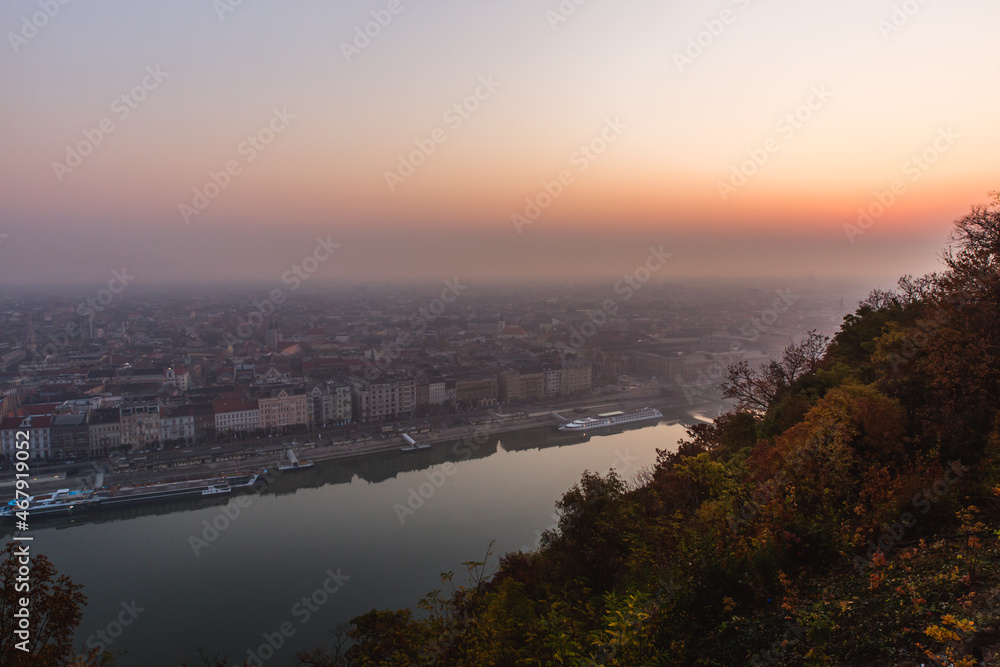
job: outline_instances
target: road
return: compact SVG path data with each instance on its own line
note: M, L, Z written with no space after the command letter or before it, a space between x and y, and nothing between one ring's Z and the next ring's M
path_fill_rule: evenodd
M222 444L206 444L135 453L125 457L127 465L117 466L113 459L33 466L30 492L35 494L62 488L85 488L94 482L94 470L105 471L105 484L171 478L182 476L206 476L252 469L274 468L290 447L302 458L317 462L358 457L386 451L396 451L406 444L398 434L386 437L377 434L382 425L339 427L286 436ZM401 433L416 425L432 425L431 433L410 433L420 444L430 444L457 441L473 433L476 428L488 428L493 435L559 424L552 412L563 412L567 420L581 417L572 409L585 410L589 414L621 409L627 410L650 406L668 410L695 408L679 395L654 396L646 389L632 392L589 396L518 407L526 415L516 420L497 422L492 411L483 410L392 423ZM12 495L13 474L7 471L0 482L0 495Z

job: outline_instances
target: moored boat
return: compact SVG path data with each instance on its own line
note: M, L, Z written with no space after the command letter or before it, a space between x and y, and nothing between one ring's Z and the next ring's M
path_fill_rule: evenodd
M54 492L28 497L28 510L22 510L18 504L18 500L12 500L0 510L0 517L9 518L16 517L18 512L27 511L29 516L33 518L79 514L93 510L100 505L100 499L96 497L94 491L88 491L61 489Z
M156 482L132 484L99 489L94 496L100 499L101 507L107 507L146 502L152 502L186 498L203 498L218 497L231 493L233 487L224 479L197 479L173 482Z
M227 475L223 478L233 489L252 487L260 480L262 475L267 473L266 469L262 472L257 471L241 474Z
M568 422L559 427L560 431L582 432L644 421L661 419L663 416L659 409L651 408L642 408L644 409L629 412L617 411L600 414L598 416L579 419Z

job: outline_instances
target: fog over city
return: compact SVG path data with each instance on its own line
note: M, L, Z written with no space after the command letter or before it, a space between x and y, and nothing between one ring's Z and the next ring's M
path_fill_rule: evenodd
M982 0L507 0L492 3L445 0L3 0L0 20L0 667L262 667L636 665L1000 665L1000 296L1000 94L999 3Z

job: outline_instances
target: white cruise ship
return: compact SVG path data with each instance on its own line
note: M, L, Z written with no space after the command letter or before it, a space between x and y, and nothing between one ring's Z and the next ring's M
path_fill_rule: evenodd
M615 411L601 414L597 416L574 420L559 427L559 431L585 431L605 428L637 422L651 420L658 420L664 415L656 408L643 408L643 409L630 412Z

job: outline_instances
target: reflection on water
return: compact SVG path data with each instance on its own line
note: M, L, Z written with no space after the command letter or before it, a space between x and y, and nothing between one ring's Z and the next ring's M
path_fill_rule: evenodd
M237 662L257 654L268 638L283 637L267 665L293 665L295 652L325 644L330 628L372 608L406 608L440 584L439 572L460 569L460 562L481 558L491 539L498 554L534 544L537 534L551 525L554 503L587 469L604 473L613 467L626 479L656 461L656 449L674 448L685 432L678 422L651 426L634 425L621 431L578 434L543 428L498 436L484 431L416 453L391 452L323 464L307 470L277 476L260 492L212 501L194 501L117 509L89 519L53 522L33 531L36 551L51 558L59 570L85 586L89 601L76 640L80 646L102 643L110 650L126 650L121 665L178 665L183 661L196 662L199 646ZM98 634L120 613L123 603L145 609L117 639Z

